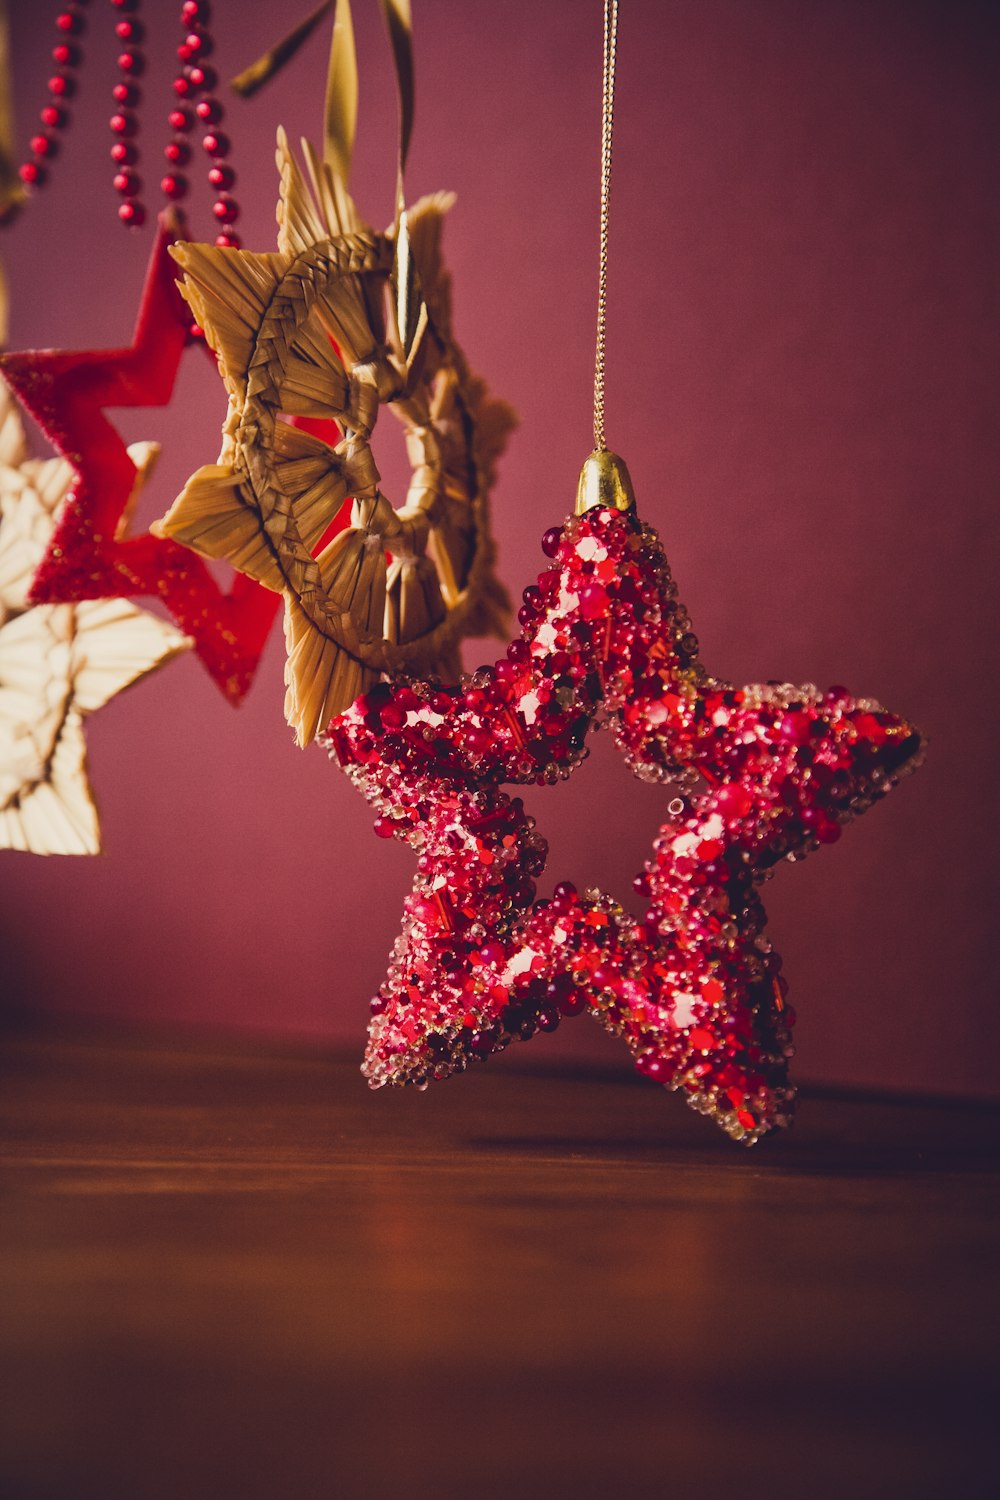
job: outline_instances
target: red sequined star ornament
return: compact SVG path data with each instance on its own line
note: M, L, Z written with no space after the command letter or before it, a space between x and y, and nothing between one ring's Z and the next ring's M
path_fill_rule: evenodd
M247 692L280 601L278 596L242 575L236 577L228 594L220 589L204 561L180 543L147 534L127 535L129 502L136 486L136 469L120 436L104 414L106 407L165 405L171 398L180 359L192 336L190 315L175 285L175 269L168 251L182 225L176 213L163 214L148 268L131 348L102 351L32 351L6 355L0 363L5 378L56 449L77 472L48 549L32 586L31 603L52 604L108 597L150 596L160 598L176 624L194 640L196 651L216 683L234 704Z
M923 741L910 725L844 690L769 684L734 688L707 675L656 534L627 513L600 507L574 518L542 541L554 563L524 595L522 636L495 667L479 671L459 690L416 682L378 686L330 724L326 744L377 811L376 834L400 838L418 852L418 873L387 978L376 998L364 1070L371 1084L425 1084L585 1010L626 1041L641 1072L675 1090L748 1145L790 1119L794 1094L786 1075L793 1015L757 888L780 858L796 859L840 836L842 826L880 797L916 762ZM583 762L586 729L605 717L632 771L642 778L672 783L678 791L636 887L650 902L639 922L609 896L559 884L551 900L535 900L535 879L544 867L547 847L519 800L501 790L503 782L551 783Z

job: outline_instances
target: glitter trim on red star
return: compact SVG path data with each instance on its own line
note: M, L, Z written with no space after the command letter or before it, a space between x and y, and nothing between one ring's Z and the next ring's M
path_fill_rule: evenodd
M170 400L180 359L191 338L189 313L175 285L176 270L168 251L182 225L176 214L163 214L150 259L131 347L104 351L30 351L4 355L0 368L28 412L77 473L48 550L32 584L31 603L61 603L108 597L152 596L161 599L173 620L195 643L195 649L218 686L234 704L248 691L281 598L239 574L227 595L219 587L204 560L177 542L147 535L125 536L129 503L136 484L136 470L121 438L104 413L109 406L163 406Z

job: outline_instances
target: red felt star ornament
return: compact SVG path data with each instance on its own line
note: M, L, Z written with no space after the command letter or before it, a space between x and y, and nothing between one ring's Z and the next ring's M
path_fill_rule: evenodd
M374 689L328 728L329 747L377 811L376 834L402 838L419 852L418 873L387 980L376 998L365 1070L372 1084L428 1082L586 1009L627 1043L641 1072L684 1095L737 1139L750 1143L790 1118L793 1094L786 1077L792 1015L757 887L778 860L836 841L844 824L883 794L918 755L922 739L907 723L842 690L771 684L736 689L707 675L655 533L618 512L597 508L545 538L554 563L525 594L522 639L509 646L507 658L455 691L416 683ZM546 846L518 799L507 796L500 783L556 780L581 763L585 733L600 707L634 773L678 787L637 888L650 905L638 922L609 896L561 884L550 901L535 901L534 879L544 866Z
M77 472L47 551L32 585L31 603L52 604L108 597L159 597L175 622L194 641L196 651L227 699L237 704L248 691L281 598L243 575L237 575L228 594L221 590L203 559L179 543L147 534L127 535L130 504L136 489L137 471L119 434L104 413L109 406L163 406L170 401L181 356L192 339L190 314L175 285L176 270L168 251L183 226L175 212L162 215L148 267L131 348L94 351L29 351L6 355L0 364L7 381L59 453Z

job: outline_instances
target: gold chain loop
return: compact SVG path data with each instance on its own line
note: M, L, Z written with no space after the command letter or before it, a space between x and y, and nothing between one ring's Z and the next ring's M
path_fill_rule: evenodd
M604 412L608 239L612 154L618 10L618 0L604 0L604 37L603 60L599 259L599 282L594 394L594 411L593 426L595 452L606 450Z

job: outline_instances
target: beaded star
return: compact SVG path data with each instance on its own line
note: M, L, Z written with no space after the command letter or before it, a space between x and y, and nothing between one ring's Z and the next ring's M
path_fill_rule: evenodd
M131 348L106 351L33 351L5 355L0 363L5 378L57 450L77 474L33 584L30 601L39 605L103 598L159 597L181 630L190 637L210 674L230 701L239 702L248 689L280 601L251 580L238 575L229 594L222 593L204 561L178 543L148 535L127 535L128 511L136 486L137 469L120 437L103 412L106 407L163 405L170 400L181 355L191 339L191 318L176 287L169 248L176 238L177 219L164 215L152 250Z
M418 853L418 871L386 980L375 999L364 1070L371 1084L427 1084L584 1010L627 1042L640 1072L674 1090L748 1145L790 1119L794 1093L787 1076L792 1020L780 958L769 940L758 886L782 857L794 860L839 837L843 826L886 792L917 759L922 737L872 700L854 699L844 690L769 684L735 688L707 675L656 533L627 514L597 508L547 534L542 543L553 563L524 594L522 633L495 667L479 671L458 690L417 682L378 685L327 728L326 745L377 812L375 834L402 839ZM548 848L520 800L501 789L505 782L546 784L567 776L584 760L587 728L604 718L634 775L671 784L676 791L636 888L650 903L638 921L611 896L559 884L551 900L534 899Z

